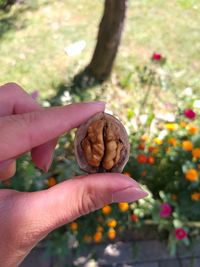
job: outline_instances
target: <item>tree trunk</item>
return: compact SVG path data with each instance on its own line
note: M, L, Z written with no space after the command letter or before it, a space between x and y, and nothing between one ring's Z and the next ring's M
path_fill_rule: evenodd
M99 82L102 82L108 78L111 72L120 42L124 24L126 12L127 2L129 0L105 0L104 13L100 24L99 29L96 47L91 61L82 74L77 75L77 77L84 74L94 79Z

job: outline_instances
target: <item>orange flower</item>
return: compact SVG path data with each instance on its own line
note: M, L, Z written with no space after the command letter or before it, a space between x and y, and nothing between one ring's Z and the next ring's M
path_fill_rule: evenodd
M78 224L76 222L72 222L69 226L70 226L70 228L72 231L76 231L78 228Z
M133 214L131 216L131 220L132 222L136 222L140 219L139 218L137 215Z
M193 149L193 145L191 141L187 140L185 140L184 142L183 140L182 147L185 151L191 151Z
M118 206L120 210L120 211L125 212L129 209L129 204L126 202L121 202L123 203L119 203Z
M142 170L141 177L142 177L146 176L147 172L145 169L143 172Z
M154 142L158 145L162 145L163 144L163 140L161 140L161 139L157 137L157 138L154 139Z
M192 150L192 154L194 158L200 158L200 148L195 148Z
M177 197L174 193L173 195L172 193L171 198L173 201L177 201Z
M155 158L151 156L149 156L147 160L148 163L152 165L155 163Z
M141 163L142 164L147 162L147 157L143 154L139 154L138 153L137 158L138 163Z
M48 187L51 187L57 184L56 178L54 177L50 177L48 180Z
M109 205L107 205L102 208L102 213L105 215L107 215L111 213L112 209Z
M147 134L143 134L140 139L142 142L148 141L149 138Z
M104 230L102 226L97 226L96 232L101 232L101 234Z
M97 243L101 242L102 238L102 233L100 232L96 232L93 237L93 240Z
M116 235L116 231L112 228L110 228L107 234L108 238L112 240L115 239Z
M114 219L110 219L107 223L108 227L115 228L117 225L117 221Z
M173 145L171 146L176 146L177 142L178 141L174 138L169 138L168 140L168 144Z
M83 240L88 243L91 243L92 241L92 237L89 235L84 235Z
M130 176L132 175L128 172L126 172L122 173L126 176L132 177Z
M140 143L138 146L139 151L140 150L144 150L145 148L145 144L144 143Z
M200 193L196 192L192 194L191 197L192 200L196 201L200 200Z
M181 121L180 124L181 127L184 128L188 125L187 124L185 121Z
M174 123L168 123L165 125L166 129L167 129L171 131L174 131L178 129L178 124Z
M197 181L198 179L198 172L194 169L188 169L185 174L185 178L188 180L194 182L192 181Z
M192 124L188 124L186 128L190 134L194 134L198 133L199 130L197 126L196 128L196 126Z

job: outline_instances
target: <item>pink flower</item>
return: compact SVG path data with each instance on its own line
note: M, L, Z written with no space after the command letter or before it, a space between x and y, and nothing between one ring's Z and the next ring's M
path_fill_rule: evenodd
M186 109L184 112L185 117L187 117L187 118L192 120L195 119L196 115L196 113L191 109Z
M187 232L182 228L177 228L175 231L176 238L179 240L181 240L187 237Z
M34 100L36 100L39 96L39 92L36 90L32 92L31 95Z
M172 207L167 203L163 203L162 205L161 203L160 210L160 217L164 217L165 218L170 216L172 212Z
M161 54L159 53L155 53L157 52L153 53L152 58L152 60L157 61L161 61L163 58Z

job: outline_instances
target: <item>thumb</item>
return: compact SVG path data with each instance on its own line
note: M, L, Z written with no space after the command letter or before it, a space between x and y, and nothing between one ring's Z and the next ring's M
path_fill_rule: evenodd
M109 173L107 174L93 174L93 175L77 177L73 179L63 182L47 190L28 194L27 202L29 207L32 207L26 213L26 219L29 218L30 224L27 220L27 225L31 226L33 234L36 233L35 238L39 240L45 236L49 232L62 225L70 222L81 216L100 208L107 204L119 202L132 202L144 197L148 194L144 191L143 191L138 183L132 179L126 176L119 174Z

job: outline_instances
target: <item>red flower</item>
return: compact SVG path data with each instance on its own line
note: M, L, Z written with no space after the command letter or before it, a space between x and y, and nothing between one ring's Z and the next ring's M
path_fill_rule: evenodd
M179 240L181 240L187 237L187 232L182 228L177 228L175 231L176 238Z
M155 152L154 151L155 148L152 146L150 146L148 150L149 153Z
M161 203L160 210L160 217L164 217L165 218L170 216L172 212L172 208L171 207L168 203L163 203L162 205Z
M161 61L163 57L162 56L160 53L155 53L157 52L153 53L152 58L152 60L157 61Z
M141 163L146 163L147 161L147 157L143 154L138 154L137 159L138 162Z
M184 112L185 117L187 117L187 118L192 120L195 119L196 115L196 113L191 109L186 109Z
M131 221L133 222L137 222L139 219L137 215L133 214L131 216Z
M155 161L154 157L150 156L147 158L147 163L151 165L152 165L156 162Z

